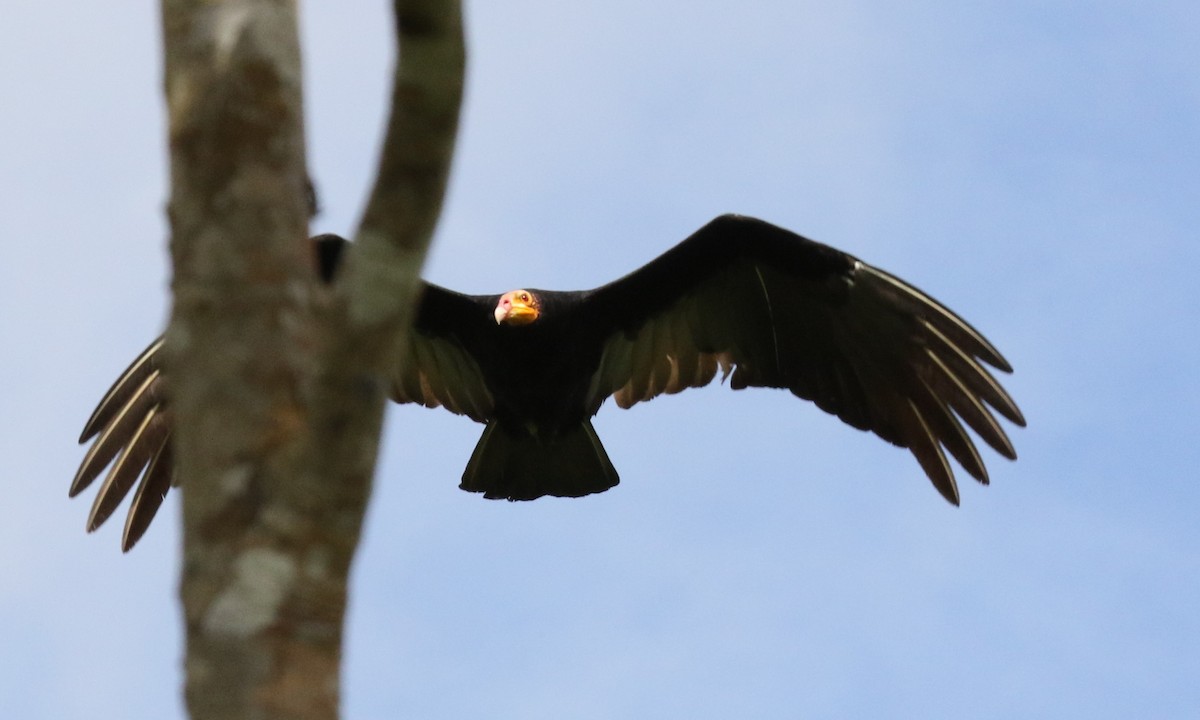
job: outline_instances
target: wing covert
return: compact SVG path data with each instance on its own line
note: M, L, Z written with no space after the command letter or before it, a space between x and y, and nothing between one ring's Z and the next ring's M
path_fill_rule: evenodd
M482 423L487 421L493 409L493 399L477 362L467 349L472 339L491 322L489 298L461 294L427 283L403 361L398 364L390 398L399 403L416 403L432 408L440 407Z

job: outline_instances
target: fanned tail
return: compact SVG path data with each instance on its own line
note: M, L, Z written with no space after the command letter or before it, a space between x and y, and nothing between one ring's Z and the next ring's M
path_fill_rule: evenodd
M585 420L575 429L561 435L540 437L520 431L514 432L493 421L485 429L467 465L460 488L472 492L482 492L488 499L532 500L545 495L564 497L578 497L604 491L618 484L619 478L590 422Z

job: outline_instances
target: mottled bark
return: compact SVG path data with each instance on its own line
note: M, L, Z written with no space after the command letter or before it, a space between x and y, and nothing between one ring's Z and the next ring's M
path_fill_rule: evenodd
M332 290L316 284L307 243L307 200L296 4L279 0L163 0L172 184L170 203L174 302L165 350L172 378L173 438L184 498L184 559L181 590L187 633L187 705L193 718L337 718L339 667L349 571L369 496L390 361L410 318L421 262L438 215L453 147L462 85L463 48L458 2L397 2L401 47L389 131L376 185L347 268Z
M385 401L384 392L397 357L403 357L403 343L420 286L420 270L442 206L454 148L463 89L465 54L461 8L458 0L395 0L394 9L400 50L393 76L391 110L375 183L337 285L335 320L323 326L337 329L336 341L325 342L315 424L318 431L348 445L317 459L323 474L340 477L339 497L348 501L360 487L364 504L369 490Z
M391 113L376 179L355 240L356 254L349 267L355 281L350 290L351 316L357 324L393 326L410 311L418 275L411 270L421 264L440 211L452 158L462 94L465 56L461 11L458 1L436 0L396 0L394 6L401 53L393 77Z

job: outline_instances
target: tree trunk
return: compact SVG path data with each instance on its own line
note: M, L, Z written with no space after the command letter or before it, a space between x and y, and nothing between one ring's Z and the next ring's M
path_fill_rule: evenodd
M172 378L173 444L184 500L184 558L181 588L187 634L187 704L192 718L337 718L339 670L348 575L370 491L386 388L419 289L419 269L440 209L456 130L464 60L460 7L456 1L396 2L400 48L391 119L375 188L340 280L329 288L316 283L307 238L307 195L296 5L286 2L163 0L172 184L170 203L174 302L164 350Z

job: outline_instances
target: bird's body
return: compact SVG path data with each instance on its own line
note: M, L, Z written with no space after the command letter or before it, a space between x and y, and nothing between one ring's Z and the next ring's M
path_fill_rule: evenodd
M577 322L583 294L576 293L530 290L541 302L542 312L537 322L519 326L493 322L492 309L500 298L496 296L474 298L482 310L480 325L460 338L466 354L479 360L485 383L494 400L494 416L497 421L514 426L529 425L545 432L560 431L586 418L585 403L588 380L598 366L603 339L597 332ZM423 316L418 331L427 326L428 320Z
M609 396L621 407L709 383L719 374L736 390L752 386L785 388L854 426L910 449L941 494L955 504L959 495L943 446L976 480L987 483L987 473L963 422L1003 456L1016 457L993 412L1023 426L1021 412L982 364L1010 371L1007 361L965 321L914 287L847 254L754 218L723 215L639 270L591 291L515 290L501 295L469 296L427 283L408 340L408 354L397 362L392 395L395 401L443 407L487 425L468 463L461 487L496 499L527 500L546 495L579 497L617 485L618 476L589 421ZM126 549L141 535L170 484L169 416L156 342L118 379L87 424L81 441L99 435L72 484L72 496L84 488L117 456L89 518L89 530L101 524L141 475L123 542ZM345 241L333 235L315 239L323 279L331 282Z
M461 361L472 366L465 374L478 373L486 410L463 413L482 416L489 426L482 437L463 477L462 488L485 493L485 497L527 501L545 495L576 497L605 490L617 483L617 475L592 429L587 404L588 385L599 364L604 338L593 328L578 322L587 297L585 293L536 290L519 291L538 299L540 312L536 322L513 324L495 321L494 311L503 296L465 296L428 284L415 323L417 351L412 364L419 367L422 347L448 338L463 351ZM402 379L393 394L400 400L416 399L416 390L406 395ZM434 397L433 403L445 404L444 400Z

